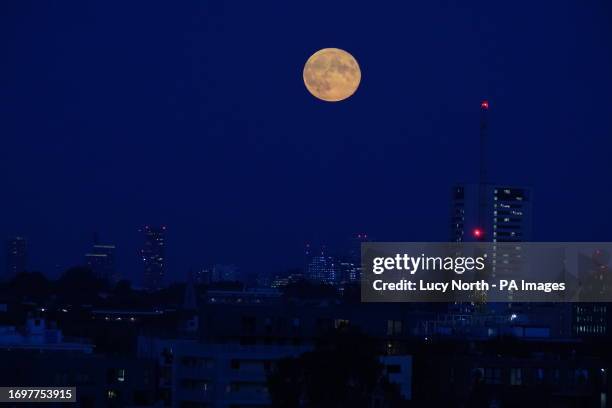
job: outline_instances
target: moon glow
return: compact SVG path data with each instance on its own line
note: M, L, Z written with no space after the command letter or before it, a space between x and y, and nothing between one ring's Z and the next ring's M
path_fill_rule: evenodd
M304 66L303 75L305 86L312 95L319 99L330 102L337 102L346 99L355 93L361 81L361 73L360 68L356 60L352 55L345 51L337 48L326 48L318 51L309 58Z

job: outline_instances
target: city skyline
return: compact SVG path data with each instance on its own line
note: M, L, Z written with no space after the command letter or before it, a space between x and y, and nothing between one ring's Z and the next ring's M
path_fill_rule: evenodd
M187 270L216 263L253 267L253 272L280 271L296 266L305 242L324 241L333 246L355 231L367 231L376 237L396 241L434 241L448 238L448 195L454 185L478 180L480 100L490 101L489 151L491 179L500 184L524 186L536 191L534 241L609 241L612 221L608 216L611 133L612 56L609 43L608 4L529 5L529 14L517 7L481 1L470 8L438 1L420 5L396 4L389 10L327 5L328 17L322 18L312 9L281 19L274 17L284 4L230 6L185 4L169 9L160 2L126 4L120 14L111 5L69 3L37 5L27 2L6 3L1 26L10 33L1 40L7 56L2 72L0 116L4 125L0 175L7 200L0 204L0 238L26 236L30 250L29 266L52 276L81 261L94 230L116 245L116 265L133 281L139 277L140 224L169 225L167 262L171 279L183 279ZM318 49L331 46L348 50L359 62L363 77L357 92L344 102L329 105L312 97L303 84L302 71L307 58ZM99 18L95 24L82 24L89 14ZM320 29L312 33L311 21L319 21ZM372 29L363 30L365 20Z
M480 151L477 162L478 177L473 177L473 183L451 183L451 197L450 204L452 231L450 241L481 240L496 240L497 215L488 214L486 220L482 220L481 207L486 206L487 210L493 210L493 199L497 200L498 190L509 189L529 196L526 200L526 215L520 217L520 226L516 227L518 232L525 230L526 235L520 238L521 241L533 239L532 211L531 192L529 188L518 187L513 183L503 184L489 178L488 172L496 173L496 161L490 159L487 147L490 141L488 117L490 108L488 100L481 100L480 105L480 145L476 150ZM161 283L152 285L157 288L172 282L185 280L188 271L212 267L220 262L211 257L208 261L189 266L183 270L173 269L171 275L167 276L167 261L164 254L164 262ZM266 269L246 263L239 267L249 274L256 272L270 278L280 273L291 271L303 265L303 271L306 276L309 272L309 266L304 264L296 257L283 266L275 269ZM121 273L125 274L124 278L146 288L151 286L146 276L151 274L146 272L144 277L138 268L131 270L117 271L114 256L117 246L109 243L112 248L112 271L105 272L114 276L111 281L117 282ZM321 234L316 235L322 250L327 246L338 248L345 245L341 241L356 234L345 233L343 237L337 235L331 238L320 238ZM81 265L81 263L65 261L64 266L56 269L55 273L34 268L23 269L29 272L41 272L56 278L68 268ZM108 256L96 254L98 232L95 232L93 250L86 254L84 263L95 271L101 267L92 263L93 257ZM468 210L468 222L455 225L459 191L462 211ZM150 224L137 230L142 233L146 229L151 228ZM482 199L481 194L487 195L486 203L479 203ZM444 234L430 240L439 241L444 239ZM142 252L143 245L138 245L136 250ZM234 259L225 259L226 263L234 263ZM106 244L97 249L104 252ZM167 226L160 226L164 231L165 237ZM465 212L460 215L465 222ZM464 197L470 197L465 201L469 204L464 203ZM6 262L9 262L7 250ZM485 134L487 141L482 140ZM308 246L310 241L303 242ZM476 133L472 136L476 141ZM24 239L17 237L12 240ZM147 268L145 259L145 271Z
M612 311L612 182L612 1L473 1L381 2L311 0L306 4L276 0L257 2L136 0L127 2L10 0L0 3L0 183L3 189L0 204L0 264L0 361L0 401L28 405L35 401L79 407L336 408L612 407Z

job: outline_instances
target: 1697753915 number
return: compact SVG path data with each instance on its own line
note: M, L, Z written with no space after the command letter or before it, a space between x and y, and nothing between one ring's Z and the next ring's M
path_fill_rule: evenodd
M53 401L72 402L76 402L76 387L0 387L0 402L41 402L45 401L49 402Z

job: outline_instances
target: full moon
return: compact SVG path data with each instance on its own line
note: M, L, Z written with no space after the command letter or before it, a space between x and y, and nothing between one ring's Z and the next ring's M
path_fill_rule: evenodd
M360 68L355 58L349 53L341 49L335 48L326 48L318 51L311 56L307 61L304 67L303 74L304 83L309 92L315 97L328 102L335 102L343 100L354 94L360 84L361 78L361 73Z

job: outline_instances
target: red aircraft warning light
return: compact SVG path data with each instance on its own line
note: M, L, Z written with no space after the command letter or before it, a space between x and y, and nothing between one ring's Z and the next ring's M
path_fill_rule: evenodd
M474 228L472 232L474 238L478 239L482 238L484 234L482 229L480 228Z
M489 108L489 104L488 100L483 100L481 103L481 109L484 110L488 110Z

